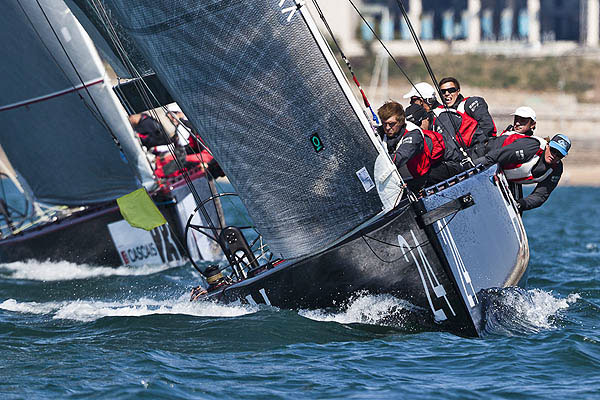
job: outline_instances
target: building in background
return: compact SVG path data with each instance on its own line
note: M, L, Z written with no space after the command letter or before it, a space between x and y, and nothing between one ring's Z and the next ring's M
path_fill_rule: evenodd
M551 55L582 49L591 50L598 48L600 36L600 0L402 0L415 30L428 50L433 53L451 50L462 51L480 51L492 53L512 53L526 49ZM356 5L382 38L393 46L405 48L401 43L411 41L409 30L402 17L397 0L355 0ZM319 2L326 15L332 16L329 21L340 41L358 50L365 43L373 40L372 34L346 0L328 0Z

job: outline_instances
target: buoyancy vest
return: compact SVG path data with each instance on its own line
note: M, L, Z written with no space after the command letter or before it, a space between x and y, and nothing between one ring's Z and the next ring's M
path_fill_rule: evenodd
M402 136L403 138L407 133L415 130L419 131L423 139L424 146L422 152L413 156L406 164L399 169L401 176L405 179L411 179L423 176L428 172L433 165L435 165L441 161L443 157L445 149L445 144L442 135L438 132L427 130L423 130L416 125L408 121ZM432 143L431 149L424 137L429 137ZM401 145L401 140L396 147L396 149Z
M433 110L437 118L442 112L448 112L455 113L461 116L461 124L456 135L456 139L459 144L462 145L464 140L464 144L467 148L471 146L473 142L473 137L479 123L472 117L466 113L465 108L465 103L468 97L461 101L458 106L456 110L442 105Z
M508 181L523 184L532 184L540 182L544 180L554 171L550 167L542 176L535 178L532 174L533 169L543 155L547 144L545 139L535 136L531 136L514 133L507 135L502 135L507 137L502 144L502 147L509 145L519 139L526 138L533 138L538 140L540 147L531 159L522 163L509 164L502 166L502 168Z

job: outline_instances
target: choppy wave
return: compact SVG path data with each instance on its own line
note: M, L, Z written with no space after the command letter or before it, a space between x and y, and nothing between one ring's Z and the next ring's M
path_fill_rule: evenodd
M97 277L122 276L139 276L155 274L174 267L168 265L132 267L104 267L73 263L64 261L60 262L41 262L32 260L21 262L17 262L0 265L0 277L4 279L32 280L37 281L59 281L85 279Z
M167 300L158 300L143 298L131 301L117 301L113 302L86 300L79 300L59 302L40 303L34 302L19 302L14 299L8 299L0 304L0 309L14 312L36 314L46 314L51 315L53 319L62 319L89 322L105 317L132 317L163 314L177 314L204 317L235 317L256 312L259 308L255 306L243 306L239 304L227 305L210 302L190 302L187 294L177 299Z
M526 290L518 287L499 289L493 289L485 291L482 296L485 304L485 332L489 334L515 335L535 333L545 330L557 329L557 321L563 311L567 309L580 298L579 294L571 294L564 298L559 297L550 292L539 289Z
M408 302L389 295L360 294L348 302L341 310L336 312L324 310L303 310L299 311L299 315L313 320L327 322L336 322L342 324L358 323L363 324L402 327L409 322L409 317L416 312L423 311L422 309Z

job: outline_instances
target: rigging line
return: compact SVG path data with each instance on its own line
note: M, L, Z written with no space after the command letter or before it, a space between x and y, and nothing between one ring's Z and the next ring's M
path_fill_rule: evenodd
M102 4L98 5L94 2L92 2L97 15L107 31L108 32L113 43L118 50L121 61L128 70L132 76L135 76L140 79L134 83L140 95L143 99L144 103L148 108L150 113L159 121L158 115L152 106L148 93L149 91L153 96L155 101L158 105L158 101L154 94L143 79L142 75L137 70L127 55L125 49L119 39L116 30L110 21L106 10ZM168 149L180 170L183 167L175 155L172 149L167 145ZM164 127L160 123L160 130L164 139L168 142L170 142L170 138L164 130ZM200 199L195 190L189 189L193 192L195 200ZM183 174L187 184L188 183L185 174ZM144 91L142 84L146 87ZM102 11L102 16L100 13L100 8ZM163 109L167 110L164 106Z
M324 15L321 10L317 0L312 0L319 15L330 35L336 47L340 53L341 57L347 66L349 70L354 82L358 88L362 96L363 101L365 105L371 112L374 121L378 124L380 123L379 119L377 115L373 110L370 103L357 78L353 70L350 62L344 53L336 39Z
M50 57L57 67L63 74L65 76L66 80L70 82L69 76L68 75L62 66L54 56L53 52L49 49L44 40L26 11L19 0L17 1L22 11L29 23L34 32L39 39L41 44L45 48L48 53ZM103 126L108 129L106 126L105 121L101 120L98 114L92 109L90 107L79 91L85 84L81 85L75 85L74 88L79 88L74 91L89 110L94 118ZM51 24L48 25L52 28ZM65 92L60 94L66 94ZM46 98L42 100L49 99Z
M146 105L149 109L152 105L148 96L148 93L152 94L156 103L159 103L157 99L131 61L128 56L113 26L103 5L99 3L98 5L101 10L103 15L99 14L98 7L95 7L98 16L107 30L110 25L111 39L121 54L123 62L133 76L140 78L135 84ZM189 189L193 196L197 206L203 203L189 176L188 172L177 158L171 145L166 145L179 169L182 170L182 175ZM213 234L217 237L217 231L205 208L201 206L201 211L208 223L212 228ZM169 137L160 123L160 130L164 138L169 142ZM152 110L158 122L160 121L155 110ZM208 182L211 194L213 191ZM141 87L142 83L145 87L145 90ZM166 111L166 107L161 107Z
M450 107L443 98L439 84L427 57L423 49L420 41L413 27L407 12L402 1L400 0L396 0L399 7L419 52L437 92L438 93L446 111L450 111ZM453 119L450 118L450 121L458 135L451 136L456 143L457 141L455 136L458 136L460 141L458 144L463 156L467 162L471 163L473 167L475 167L474 163L465 150L467 147L461 134Z
M153 109L148 93L152 95L157 105L159 103L156 97L143 79L142 75L137 70L128 55L117 34L116 30L111 22L105 9L102 4L98 4L104 15L100 15L98 7L95 3L94 6L95 10L106 29L110 33L111 40L119 52L119 56L131 75L139 78L134 83L139 93L148 109ZM202 202L186 171L181 171L185 181L193 195L197 205ZM180 170L184 168L175 155L171 147L168 147L169 151ZM164 139L169 143L170 139L164 130L164 128L161 123L160 129ZM207 217L210 225L210 219L203 209L202 212L206 219ZM149 113L153 113L157 120L160 121L156 112L154 110ZM208 182L209 187L209 191L214 195L213 191ZM163 105L162 107L163 111L167 111Z
M416 87L414 82L410 78L393 55L392 54L379 36L372 27L370 23L366 19L354 3L353 0L348 0L349 2L365 24L366 25L385 51L395 64L396 66L408 81L415 90L423 97L419 91Z
M135 66L129 57L127 52L122 44L115 28L105 8L99 0L92 0L91 3L100 21L106 29L113 44L118 51L118 56L131 75L141 78L141 74L137 70ZM149 101L141 84L137 81L135 84L138 91L143 98L146 105L148 105ZM194 132L194 136L199 144L201 144L208 152L212 154L210 150L204 144L200 136ZM202 202L194 187L190 189L192 192L197 205ZM146 83L142 80L142 82L153 96L157 103L158 102L154 94L149 88ZM229 203L238 211L241 209L234 203L228 199ZM211 194L213 197L218 193L214 193L210 184L207 180ZM216 185L216 179L207 169L206 173L213 178L213 181ZM203 211L203 215L211 222L210 218ZM188 181L185 182L189 186Z
M380 240L368 235L363 235L361 236L365 243L373 254L381 261L385 263L393 263L399 260L407 254L407 253L430 244L431 242L429 239L415 246L407 247L402 246ZM394 247L402 249L406 248L408 251L403 253L401 256L396 259L392 260L385 260L378 255L374 250L366 239L367 238L388 246ZM434 228L436 236L448 227L448 226L458 213L458 211L456 211L440 230L436 232Z
M89 91L89 90L66 49L48 17L39 0L35 0L38 6L59 44L74 71L91 101L101 119L103 124L112 137L113 140L121 152L124 152L119 141L115 134L110 127L102 114L99 107ZM66 73L63 69L63 72L68 79ZM18 0L21 7L23 9L20 3L20 0Z

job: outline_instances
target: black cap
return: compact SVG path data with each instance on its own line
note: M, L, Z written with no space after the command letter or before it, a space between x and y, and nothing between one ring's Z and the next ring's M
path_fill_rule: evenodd
M406 120L407 120L419 126L423 120L427 118L428 114L424 107L417 104L413 104L406 108L405 112L406 116Z

